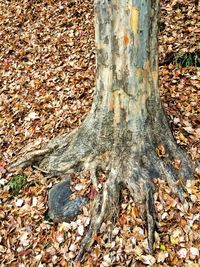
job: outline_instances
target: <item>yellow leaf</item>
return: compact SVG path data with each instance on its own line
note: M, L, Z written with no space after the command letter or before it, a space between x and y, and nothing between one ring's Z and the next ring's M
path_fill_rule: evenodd
M179 139L183 141L186 141L187 140L185 136L181 133L179 135Z
M178 239L171 236L170 238L171 244L175 245L178 244Z
M164 251L166 250L166 248L164 244L160 244L160 249Z

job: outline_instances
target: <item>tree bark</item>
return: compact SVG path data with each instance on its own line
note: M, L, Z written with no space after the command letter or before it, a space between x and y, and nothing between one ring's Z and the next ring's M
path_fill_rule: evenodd
M93 105L90 113L80 127L68 135L61 136L51 141L38 151L30 152L12 166L19 166L24 167L31 164L39 164L39 168L50 174L58 174L89 169L94 186L98 189L98 182L97 171L101 169L107 173L107 179L102 190L94 201L93 215L88 233L82 243L82 248L77 259L81 257L84 251L90 247L93 242L93 238L105 218L114 214L117 207L121 188L125 186L129 189L131 195L135 201L141 204L141 211L147 220L149 241L149 247L152 251L155 218L153 208L153 190L152 177L164 177L183 201L182 188L176 183L179 179L184 180L192 177L192 163L188 157L176 144L162 109L159 95L158 82L158 13L159 9L157 0L95 0L96 23L96 62L97 66L96 89Z

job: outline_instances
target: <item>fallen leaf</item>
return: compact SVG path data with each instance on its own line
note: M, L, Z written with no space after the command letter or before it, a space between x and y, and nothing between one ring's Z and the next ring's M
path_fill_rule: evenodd
M84 232L84 226L83 225L79 225L77 231L80 236L83 236Z

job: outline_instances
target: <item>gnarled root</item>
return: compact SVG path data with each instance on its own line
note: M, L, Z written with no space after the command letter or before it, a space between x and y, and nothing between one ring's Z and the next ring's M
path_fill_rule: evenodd
M105 183L102 191L97 197L94 201L94 206L92 210L91 222L89 228L89 229L81 244L80 250L76 258L76 262L82 259L84 252L88 250L94 242L94 238L98 232L102 224L102 222L108 219L112 219L112 218L117 212L119 208L118 205L119 200L120 190L116 183L115 179L108 179Z
M79 128L70 134L56 138L39 150L30 152L12 165L11 168L19 166L24 167L35 163L46 173L53 175L63 174L75 171L88 170L90 171L92 183L98 192L92 210L91 224L87 233L81 244L80 252L77 256L76 261L80 261L84 253L88 250L94 241L94 237L100 228L103 221L117 213L121 186L122 185L130 191L131 196L136 203L140 203L141 207L141 213L147 224L148 233L149 253L153 252L154 235L156 223L153 201L154 188L152 183L152 179L162 177L167 180L174 192L178 194L181 201L184 201L184 186L178 183L179 180L192 177L192 170L191 163L181 150L177 148L172 139L167 139L165 133L159 135L151 134L152 130L147 128L141 136L131 133L130 139L124 138L120 135L113 134L112 127L108 127L108 122L105 122L105 126L96 122L88 120ZM98 180L97 175L98 169L107 173L108 177L106 182L104 183L102 191L98 189ZM172 165L174 161L177 166ZM163 139L165 143L162 145Z
M85 169L84 164L92 163L94 161L103 153L103 150L109 150L112 144L109 139L99 140L99 134L95 127L96 123L94 123L92 119L88 118L81 126L73 131L69 134L65 134L57 137L51 140L46 144L43 145L40 149L33 151L28 152L24 155L20 156L20 158L16 160L9 166L9 170L15 169L16 167L23 168L31 165L35 165L40 170L45 173L58 176L60 174L67 173L75 171L80 171L81 169ZM92 169L92 166L89 167Z

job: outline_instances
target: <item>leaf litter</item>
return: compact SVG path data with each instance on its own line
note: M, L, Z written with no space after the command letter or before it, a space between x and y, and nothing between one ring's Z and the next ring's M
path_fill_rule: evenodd
M40 147L42 143L59 134L69 132L78 126L90 110L95 84L95 69L94 20L93 1L55 1L51 0L39 1L18 0L14 1L0 1L0 67L1 71L0 112L0 184L1 188L0 199L0 266L70 266L78 251L83 236L90 222L90 203L82 208L82 212L75 221L55 224L48 220L47 211L47 192L59 180L55 177L49 178L43 176L38 169L27 168L22 172L8 173L6 167L15 156ZM158 222L153 255L148 254L146 228L138 207L134 203L127 190L123 190L121 198L119 215L115 222L108 221L103 224L98 235L94 237L95 242L89 253L86 253L83 264L78 262L77 266L199 266L200 240L200 179L197 175L196 179L187 183L185 194L188 203L183 205L171 191L166 182L158 178L153 179L157 189L154 199ZM199 138L199 68L195 66L182 66L174 60L182 54L198 53L198 1L161 0L160 37L160 84L162 101L169 118L174 135L178 143L187 149L194 160L198 160L200 155ZM90 173L72 175L72 185L74 194L87 196L92 202L97 193L90 181ZM16 185L17 177L26 177L25 182L18 186ZM166 156L161 146L156 150L160 157ZM99 174L99 181L102 185L106 178L104 174ZM178 169L180 162L173 162ZM16 190L12 195L12 188Z

